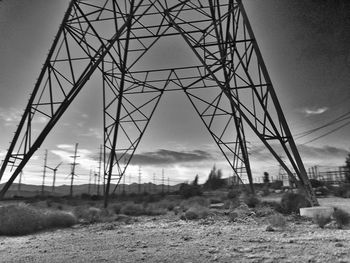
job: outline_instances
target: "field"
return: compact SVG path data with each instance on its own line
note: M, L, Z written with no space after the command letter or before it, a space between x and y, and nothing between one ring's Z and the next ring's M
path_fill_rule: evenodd
M310 220L306 220L295 216L285 216L287 223L285 227L277 228L273 231L267 231L268 222L267 217L249 216L233 222L229 220L227 213L221 209L211 209L210 215L206 219L192 220L182 220L172 211L160 216L150 216L128 217L110 222L91 224L79 224L71 228L47 231L25 236L15 237L0 236L0 262L350 262L350 229L337 229L335 225L331 223L322 229ZM322 198L321 203L335 204L342 207L349 206L348 199L334 198Z

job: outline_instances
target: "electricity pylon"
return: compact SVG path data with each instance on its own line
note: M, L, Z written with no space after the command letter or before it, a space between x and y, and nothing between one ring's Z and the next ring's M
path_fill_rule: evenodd
M107 205L112 180L116 180L118 185L138 146L160 100L165 92L182 91L188 98L234 172L238 176L242 174L241 166L253 192L253 182L245 136L247 129L258 138L290 176L297 174L299 185L307 194L313 205L317 205L317 200L312 190L302 161L286 121L241 0L128 0L124 1L110 0L72 0L68 8L11 144L0 171L1 177L8 166L14 165L15 169L0 193L2 197L16 177L94 73L100 74L102 83L104 118L104 175L106 176L105 205ZM154 68L146 56L151 52L156 52L163 39L175 39L181 40L193 55L189 65L178 67ZM36 119L44 116L47 121L43 128L34 129ZM287 158L288 164L279 157L282 151ZM179 59L184 54L178 54Z

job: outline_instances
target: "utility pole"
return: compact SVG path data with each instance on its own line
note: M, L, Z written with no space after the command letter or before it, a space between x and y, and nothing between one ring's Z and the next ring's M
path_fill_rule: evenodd
M126 184L125 186L126 182L126 175L124 172L123 179L123 186L122 195L125 195L126 194L125 190Z
M94 171L94 191L96 191L96 195L98 191L97 188L97 178L98 174Z
M98 179L97 194L99 197L100 193L100 185L101 177L102 161L102 145L100 145L99 161L98 174Z
M76 165L79 165L76 162L77 157L81 157L79 156L77 156L78 143L76 143L75 146L75 151L73 156L69 156L73 158L73 163L71 163L71 177L70 194L71 198L73 195L73 185L74 177L76 176L75 173L75 169Z
M92 169L90 168L89 174L89 178L88 191L89 196L91 192L91 185L92 173Z
M47 156L48 152L46 148L45 153L44 160L43 175L42 184L41 193L42 197L44 195L44 191L45 179L46 175L47 161Z
M168 189L167 191L169 195L170 191L170 183L169 176L167 180L168 182L168 188L167 186Z
M165 185L164 178L164 169L162 169L162 194L164 194L164 183Z
M139 167L139 171L138 186L138 193L141 194L141 167Z

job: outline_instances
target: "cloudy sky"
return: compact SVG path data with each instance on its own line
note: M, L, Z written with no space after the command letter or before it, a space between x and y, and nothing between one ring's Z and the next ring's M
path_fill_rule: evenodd
M260 48L281 104L297 143L306 167L315 165L332 166L342 165L350 148L350 55L350 3L346 0L245 0L244 3ZM68 0L1 0L0 8L0 158L4 156L41 68L68 4ZM131 165L127 172L126 183L136 181L140 166L143 182L152 181L154 176L160 180L163 168L165 175L174 183L193 179L197 173L203 182L214 164L223 170L226 176L231 174L226 163L190 104L183 93L170 93L163 97ZM58 171L58 184L67 183L75 143L79 143L77 178L78 183L88 182L90 169L97 171L99 147L102 141L102 93L87 86L82 91L75 102L58 124L57 128L52 132L24 171L24 183L40 183L45 149L49 149L48 166L54 167L63 160L63 164ZM278 166L258 140L253 137L248 139L254 176L261 176L264 171L269 171L273 177L278 173ZM178 58L175 52L188 52L185 47L164 42L164 47L159 51L168 62ZM48 170L48 185L51 174Z

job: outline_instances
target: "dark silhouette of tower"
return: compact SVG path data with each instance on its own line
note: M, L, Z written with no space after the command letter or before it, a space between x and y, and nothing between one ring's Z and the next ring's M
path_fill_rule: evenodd
M244 130L249 129L263 144L288 174L298 182L298 186L306 192L312 204L317 205L317 200L313 192L300 156L277 97L241 0L140 0L120 1L110 0L89 2L72 0L53 43L8 151L0 171L0 180L7 167L15 163L15 168L0 193L2 197L52 129L90 79L93 73L100 74L102 81L104 120L104 173L106 182L105 191L105 207L108 202L112 178L118 185L126 170L164 93L178 90L184 93L201 119L233 171L238 176L248 178L250 190L254 191L253 182ZM150 68L150 63L144 59L146 54L158 44L160 39L175 37L182 40L194 56L192 64L179 67ZM36 119L44 115L47 120L44 126L36 127ZM287 158L284 162L279 156L282 151ZM32 132L35 128L40 132Z

